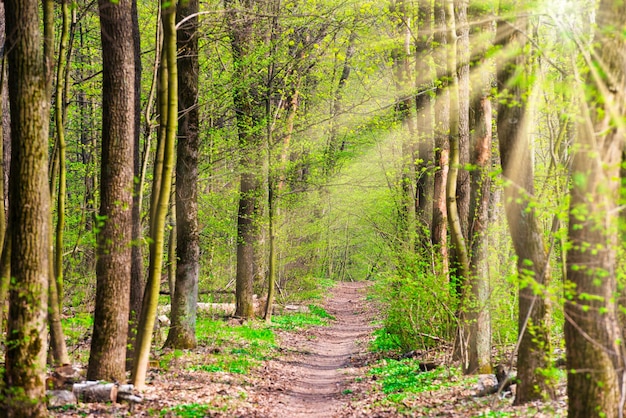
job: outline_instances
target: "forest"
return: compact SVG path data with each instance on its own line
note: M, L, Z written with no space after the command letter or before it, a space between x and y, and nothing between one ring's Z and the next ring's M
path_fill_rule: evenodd
M50 407L62 370L80 368L80 380L114 388L126 412L110 412L112 396L99 415L212 416L442 416L419 405L435 388L416 390L431 373L470 385L485 376L498 377L484 401L474 401L471 412L445 416L520 416L623 417L626 400L626 278L623 263L626 246L626 155L623 150L626 125L626 1L616 0L3 0L0 4L0 170L0 282L2 354L0 406L2 417L85 416L84 405ZM344 336L351 349L326 369L364 368L351 382L371 385L361 393L340 379L333 396L344 412L249 412L264 402L250 395L237 395L250 409L236 411L222 396L219 412L206 404L134 406L174 365L207 381L266 371L294 350L279 346L291 338L325 341L324 332L346 331L342 324L368 331ZM392 367L407 367L406 394L384 385ZM233 335L254 340L231 348ZM297 320L313 321L302 328L287 325ZM548 413L545 409L560 402L566 406ZM361 412L348 412L345 399Z

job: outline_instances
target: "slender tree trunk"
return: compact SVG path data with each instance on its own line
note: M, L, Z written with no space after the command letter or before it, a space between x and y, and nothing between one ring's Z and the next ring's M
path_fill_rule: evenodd
M399 35L402 44L395 47L392 52L394 67L394 81L397 93L396 113L403 127L401 172L400 177L398 216L399 222L397 230L403 246L410 253L414 252L415 236L417 230L416 226L415 159L415 119L412 112L413 76L409 60L411 53L411 20L404 0L392 0L390 7L392 19L398 22L396 35Z
M153 242L151 247L149 273L142 306L137 338L137 350L132 372L132 382L138 388L144 388L148 366L152 337L156 316L163 260L165 222L169 204L175 158L175 146L178 123L178 88L176 26L176 3L168 0L162 0L162 16L164 39L164 51L168 65L167 92L167 123L166 134L164 138L163 168L160 186L158 204L154 214L155 218L151 220L151 235Z
M597 24L591 54L585 54L590 70L586 83L581 88L581 103L585 104L584 93L589 104L582 109L572 168L572 187L569 218L567 264L567 289L571 292L565 303L565 336L567 351L569 417L622 417L624 413L624 359L626 354L618 318L616 270L617 266L616 251L618 247L618 205L620 182L619 172L626 131L623 118L626 108L624 94L626 87L626 44L620 26L626 18L626 3L609 0L602 0L598 5ZM602 70L594 65L602 61Z
M466 320L469 327L468 362L467 371L471 373L491 373L491 353L490 290L488 258L488 242L489 210L491 199L491 192L492 126L491 85L492 75L490 69L491 63L484 58L490 44L486 41L482 44L478 44L475 61L473 67L478 75L476 79L476 94L471 105L471 112L474 116L471 125L470 164L474 167L470 174L470 201L468 243L470 262L470 274L465 293L469 297L466 312ZM491 33L491 22L478 28L481 33Z
M133 41L135 69L135 99L134 124L135 128L134 145L134 174L135 178L133 195L132 228L131 273L131 282L129 316L129 327L127 357L127 368L131 368L134 355L135 342L138 320L140 315L141 301L144 291L144 270L142 236L141 208L142 203L141 199L142 195L143 182L138 180L142 178L142 163L140 149L141 123L141 77L142 73L141 58L141 51L137 5L137 0L132 0Z
M128 329L131 266L132 214L134 118L135 105L134 60L132 34L132 9L131 0L119 0L116 4L106 0L99 0L99 5L103 58L102 158L101 165L99 225L96 268L97 283L93 334L87 374L89 380L126 381L125 364Z
M341 151L343 147L338 138L337 128L339 124L338 118L340 117L343 111L343 91L350 75L351 71L351 61L356 51L355 44L357 34L356 30L352 30L349 36L340 76L337 83L337 87L332 98L332 103L330 113L330 130L326 152L326 175L331 175L337 163L338 155L339 151Z
M449 273L447 231L446 187L449 167L449 157L450 107L449 76L447 72L447 48L445 0L435 0L434 12L435 26L434 41L437 46L434 52L434 61L438 81L437 86L435 109L435 165L433 199L433 215L431 237L432 243L439 251L441 258L441 275L447 278Z
M198 296L198 285L200 265L199 261L200 253L197 194L198 186L199 130L198 95L199 66L198 59L198 18L193 16L199 11L199 0L191 0L178 5L177 18L179 22L189 17L179 30L178 48L179 52L178 68L179 86L179 107L181 115L178 140L176 174L176 186L177 262L175 291L172 304L171 325L165 346L176 348L192 348L196 346L196 308Z
M10 190L11 209L10 213L11 237L11 272L10 299L5 365L5 390L3 402L3 415L9 417L48 417L45 396L45 383L47 340L47 320L50 213L50 199L47 169L49 106L45 60L41 50L42 41L39 16L39 2L35 0L5 0L7 54L9 66L9 91L11 115L12 148Z
M0 58L0 245L2 248L1 254L5 254L5 246L7 235L7 208L5 205L6 190L5 185L5 174L8 173L4 156L5 143L7 138L10 140L10 136L5 128L4 116L8 109L8 87L6 77L7 73L6 68L7 63L6 54L3 54ZM1 260L2 256L0 254L0 307L0 336L5 330L6 318L8 305L7 300L10 275L4 273L3 265L5 265ZM0 48L5 48L5 13L4 4L0 4Z
M523 30L527 19L520 17L514 22L498 20L496 38L499 45L509 50L513 48L512 59L499 65L497 77L499 100L497 126L501 163L505 180L504 195L506 215L513 244L518 257L519 291L519 317L518 324L520 339L517 365L518 381L515 403L521 404L540 398L545 394L552 394L544 376L539 372L549 366L548 358L550 351L549 337L546 325L546 306L543 291L549 280L549 262L543 236L532 201L534 197L534 178L532 160L532 150L526 115L526 101L524 91L527 87L525 76L527 70L523 52L526 36L517 29ZM519 5L518 1L501 2L501 7ZM500 9L502 17L513 9Z
M260 236L261 204L264 192L262 179L263 173L263 146L262 125L265 112L265 103L261 96L262 83L256 74L251 59L252 48L266 36L262 31L260 21L250 13L256 11L257 3L253 1L246 3L247 11L236 9L234 2L226 1L226 6L231 9L230 18L231 47L234 61L240 70L233 91L233 96L239 140L240 164L241 169L237 228L236 316L246 318L254 317L253 288L257 245Z
M69 55L68 50L68 44L70 36L70 23L71 16L69 4L69 0L62 0L62 28L59 43L59 48L56 78L55 122L57 143L59 178L57 198L57 218L54 251L50 250L53 280L49 288L49 306L50 346L55 365L69 364L70 360L67 350L61 322L61 312L63 296L63 252L65 217L65 204L67 191L66 178L67 173L66 164L65 117L65 108L67 84L66 74Z
M470 76L469 63L471 48L469 38L468 8L469 0L453 0L449 6L456 19L455 30L452 34L457 38L456 47L456 66L449 71L456 72L457 80L457 98L458 114L452 114L457 124L456 135L458 139L459 156L455 198L460 224L461 232L466 242L468 242L470 194L470 174L467 168L470 157L470 129L469 124L470 114L469 110L470 98ZM456 257L453 250L452 259L460 261L460 257ZM463 278L457 284L463 285Z
M416 70L418 93L416 97L417 128L419 139L418 145L417 188L417 202L416 215L419 223L418 240L423 248L430 248L430 233L432 226L434 185L433 180L433 160L434 156L433 127L434 118L433 111L433 92L434 86L432 66L432 43L429 39L432 33L433 19L433 7L432 0L419 1L418 18L418 30Z

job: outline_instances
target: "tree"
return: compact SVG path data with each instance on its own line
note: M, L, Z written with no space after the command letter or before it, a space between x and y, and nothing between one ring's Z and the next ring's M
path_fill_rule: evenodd
M197 15L199 7L198 0L189 0L185 3L179 3L177 10L177 20L180 26L179 30L178 45L179 111L181 115L179 127L176 169L176 227L177 231L176 258L176 278L175 289L170 289L172 297L171 325L165 346L176 348L192 348L196 346L195 325L198 290L200 248L199 243L197 194L199 143L198 78L199 73L198 54L198 20Z
M98 219L97 254L96 271L97 281L93 336L87 373L87 378L93 380L124 381L128 327L131 263L133 164L135 121L135 65L132 32L132 9L131 0L120 0L115 3L105 0L99 0L99 6L103 63L102 108L102 154L100 180L100 207Z
M441 273L443 277L448 277L448 254L447 231L446 187L449 167L449 155L450 149L448 137L450 130L450 93L448 89L449 82L447 52L446 19L445 0L435 0L434 9L434 19L435 25L434 41L438 46L434 53L434 62L437 77L436 86L435 119L435 164L433 198L433 211L431 235L432 244L439 249L442 264Z
M398 119L402 124L402 155L399 192L398 216L399 222L398 228L400 244L410 252L414 252L416 229L416 197L415 149L416 137L415 118L413 114L413 94L414 82L412 68L410 64L412 35L411 30L411 20L404 0L393 0L389 6L390 16L396 27L395 35L400 39L391 52L394 69L394 82L397 92L396 112Z
M624 347L615 298L617 291L616 274L618 238L618 216L617 203L619 198L620 178L619 173L626 129L623 118L626 108L624 93L626 86L626 42L619 27L626 17L626 3L612 0L602 0L598 5L597 22L592 47L584 56L589 72L586 82L580 85L582 109L572 167L572 187L569 214L565 316L565 336L567 351L569 417L623 417L623 389Z
M132 246L131 255L132 259L131 268L131 282L129 314L129 328L127 358L127 366L131 367L134 354L135 340L137 329L137 323L140 316L141 304L145 285L143 272L144 268L143 255L141 214L142 210L142 189L143 185L142 176L142 163L140 150L141 118L141 78L142 74L141 55L141 48L138 17L137 0L132 0L133 39L135 70L135 113L134 162L134 182L132 224Z
M262 122L265 109L261 88L262 84L254 72L253 48L261 43L260 24L254 17L254 13L260 5L255 1L245 1L240 5L246 8L238 10L240 3L230 0L226 0L225 4L228 10L232 54L235 71L235 83L233 87L233 102L235 111L240 155L240 182L237 228L236 316L246 318L254 317L253 294L253 287L255 264L255 251L258 251L260 232L261 203L263 194L263 185L261 179L263 168L262 148L263 130Z
M57 365L68 364L70 361L61 324L61 311L63 296L63 253L67 186L66 151L65 126L66 116L66 98L69 81L66 77L68 70L67 66L69 57L68 46L70 35L70 9L69 0L63 0L61 5L62 9L62 28L59 43L56 80L54 112L55 116L56 140L54 153L58 168L57 218L56 233L50 235L55 237L54 250L50 249L51 276L52 280L49 289L49 309L50 343L53 359ZM55 185L52 180L50 184L52 198Z
M492 127L491 84L492 74L490 61L485 59L490 42L482 37L487 36L491 37L493 24L489 20L475 31L479 35L473 67L476 73L475 95L472 101L470 114L474 115L470 122L471 139L470 148L470 163L473 168L470 174L470 195L468 243L470 275L465 286L465 300L466 318L469 328L467 357L467 372L488 373L491 369L491 330L489 301L491 297L488 266L488 243L489 209L492 187L490 173L491 169Z
M11 261L11 280L9 294L8 332L6 342L4 415L11 417L44 417L48 415L45 400L45 364L47 348L47 319L50 213L50 197L48 187L48 128L50 107L47 92L46 68L42 51L42 37L40 31L39 2L35 0L8 0L4 2L6 13L6 35L9 69L9 91L11 115L12 148L10 186Z
M156 204L151 220L151 234L150 259L147 282L144 294L138 330L136 352L132 373L133 384L139 388L143 388L148 367L152 337L156 316L163 260L165 233L165 225L169 204L175 155L175 144L178 125L178 84L177 61L176 22L176 3L168 0L161 0L161 16L163 27L163 51L167 66L166 87L166 126L164 134L158 138L163 150L163 163L160 181L153 185L153 200Z
M546 306L544 292L550 276L549 261L537 214L532 201L534 194L534 179L528 123L526 112L526 91L528 87L526 57L523 53L527 35L523 33L527 20L522 14L513 23L505 19L515 8L521 6L519 1L507 1L500 4L500 17L497 23L496 45L504 50L509 60L502 60L497 70L498 100L497 131L502 169L505 180L504 193L506 215L514 248L518 258L519 292L519 312L518 327L520 340L517 365L519 382L517 388L515 403L520 404L540 398L549 391L546 380L540 371L548 367L549 339L546 323Z
M418 16L418 36L416 44L417 53L416 70L418 92L415 103L417 116L418 146L418 162L416 171L417 179L416 189L417 201L416 217L419 223L418 227L421 233L417 236L423 247L429 247L430 239L430 231L432 226L433 185L432 163L433 159L433 97L432 90L434 85L432 67L432 43L429 39L433 24L433 6L432 1L419 1Z

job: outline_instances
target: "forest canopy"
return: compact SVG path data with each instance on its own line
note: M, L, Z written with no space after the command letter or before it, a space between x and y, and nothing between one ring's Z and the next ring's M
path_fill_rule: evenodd
M5 0L0 6L1 169L0 206L2 327L5 356L2 405L9 416L47 416L45 378L48 368L72 363L62 325L69 312L88 314L92 321L86 379L133 383L139 390L145 386L159 306L170 304L167 348L196 349L198 302L234 302L234 318L271 320L275 306L306 300L328 281L371 281L380 305L380 325L398 352L452 345L453 360L465 374L491 373L498 360L517 370L515 405L555 397L555 363L564 348L570 417L623 416L624 380L624 152L626 60L626 2L618 0L397 0L375 1L353 0L160 0Z

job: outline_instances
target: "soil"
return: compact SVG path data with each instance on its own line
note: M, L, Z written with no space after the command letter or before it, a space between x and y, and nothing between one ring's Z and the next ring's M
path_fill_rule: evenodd
M366 352L373 328L372 321L374 314L371 304L366 301L367 282L344 282L338 284L325 304L325 310L336 318L330 326L311 329L305 333L293 334L288 338L282 338L282 346L289 354L267 364L265 384L256 394L271 401L258 403L264 407L256 412L264 416L309 417L336 417L352 412L350 406L350 396L352 392L348 387L359 375L355 366L359 364L360 354Z
M567 413L563 384L558 388L559 396L555 401L537 402L519 407L512 406L512 398L494 395L477 398L477 382L482 378L462 376L451 372L442 377L431 389L405 398L399 403L388 402L376 377L368 373L369 365L384 360L381 354L372 353L368 348L379 312L374 302L367 298L368 282L344 282L337 283L323 303L325 310L336 318L327 326L313 327L298 331L277 331L278 355L252 370L246 375L218 372L191 371L189 358L172 361L165 370L155 366L149 371L147 388L141 393L143 401L137 404L119 403L80 403L76 407L51 410L52 417L94 417L149 416L278 418L319 417L329 418L418 416L431 417L518 416L548 417L563 416ZM422 362L450 366L450 348L440 348L413 353ZM215 351L215 347L200 347L187 355L203 357ZM189 410L189 405L196 405L200 408L195 412ZM187 408L178 412L175 408L182 405Z

